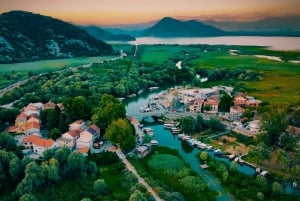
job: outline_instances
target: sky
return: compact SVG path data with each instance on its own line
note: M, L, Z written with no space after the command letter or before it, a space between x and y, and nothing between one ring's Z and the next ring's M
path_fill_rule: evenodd
M7 12L13 10L22 10L49 16L80 25L99 25L103 26L133 24L144 23L161 19L166 16L182 19L215 20L220 21L250 21L260 19L265 17L282 16L291 16L300 15L300 0L0 0L0 13Z

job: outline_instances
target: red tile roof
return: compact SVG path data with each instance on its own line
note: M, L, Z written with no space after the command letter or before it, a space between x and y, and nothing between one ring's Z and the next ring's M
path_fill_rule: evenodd
M98 132L100 131L100 128L96 125L94 124L89 127L91 128Z
M40 124L36 122L32 121L33 122L27 122L25 125L25 131L26 131L30 129L34 128L39 130L40 128Z
M53 103L50 99L47 103L43 104L44 109L55 108L56 104L54 103Z
M31 135L24 137L23 142L23 143L32 142L32 143L39 139L40 139L40 137L35 135Z
M88 152L90 148L88 147L83 147L85 148L79 148L77 149L80 153L85 154L83 153L88 153Z
M23 142L23 143L27 143L30 142L35 145L38 146L43 147L47 147L49 148L53 146L54 142L54 140L50 139L43 139L38 136L32 135L31 135L24 137Z
M27 118L26 114L23 112L19 114L16 118L17 119L23 118Z
M16 132L17 126L10 126L7 131L10 133Z
M72 130L68 131L68 134L73 137L76 138L74 137L79 137L81 132L83 131L80 129L76 129L78 130Z

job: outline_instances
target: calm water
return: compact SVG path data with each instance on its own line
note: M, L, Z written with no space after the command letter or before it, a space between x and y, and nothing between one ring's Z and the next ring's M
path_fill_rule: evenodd
M243 45L260 46L264 46L268 47L272 49L281 50L300 50L300 37L272 37L250 36L224 36L222 37L206 37L184 38L164 38L148 37L144 37L136 38L136 41L129 42L132 44L170 44L188 45L189 44L198 44L221 45Z

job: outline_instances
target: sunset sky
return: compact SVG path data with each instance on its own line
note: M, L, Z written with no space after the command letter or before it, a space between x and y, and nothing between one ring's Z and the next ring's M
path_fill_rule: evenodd
M98 25L112 25L133 24L147 22L159 19L166 16L182 19L196 19L203 20L212 19L220 21L231 20L239 21L246 20L248 21L272 16L279 16L300 15L300 0L212 0L0 0L0 13L7 12L13 10L23 10L50 16L81 25L91 24Z

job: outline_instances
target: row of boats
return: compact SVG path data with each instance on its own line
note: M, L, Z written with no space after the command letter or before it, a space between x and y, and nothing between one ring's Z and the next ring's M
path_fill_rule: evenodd
M179 127L178 129L179 123L174 124L176 123L164 123L164 128L171 131L173 134L179 134L180 132Z
M192 138L188 135L184 134L178 134L178 138L187 142L189 145L194 146L202 150L213 151L214 155L216 156L220 156L229 158L229 160L233 160L241 164L245 163L244 162L241 158L241 157L234 154L226 155L222 150L218 149L215 148L211 145L206 144L200 141L195 139L190 139Z

